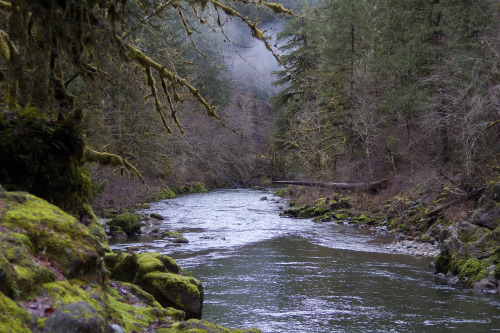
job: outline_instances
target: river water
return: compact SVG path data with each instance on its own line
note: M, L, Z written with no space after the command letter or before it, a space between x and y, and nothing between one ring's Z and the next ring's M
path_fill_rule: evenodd
M139 246L142 251L153 251L167 254L176 260L183 269L203 283L205 292L203 317L213 319L219 324L236 328L257 327L263 332L437 332L447 331L468 332L485 332L500 331L500 296L486 295L439 282L428 267L430 259L390 253L384 248L392 239L374 235L352 227L333 223L315 223L310 220L301 220L279 217L280 209L287 204L272 196L272 191L239 190L221 190L185 196L152 204L146 213L158 213L166 217L161 228L180 231L190 243L180 245L158 238L140 237L111 245L115 249L125 249L129 246Z

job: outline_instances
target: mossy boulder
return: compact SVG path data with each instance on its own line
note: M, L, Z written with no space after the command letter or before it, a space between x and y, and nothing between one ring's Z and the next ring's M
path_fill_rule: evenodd
M473 258L469 258L463 262L459 269L459 275L462 279L464 278L468 279L465 281L470 285L475 283L488 276L488 272L486 263L480 260Z
M290 186L288 187L282 188L276 191L273 195L276 196L284 198L289 197L291 194L291 188Z
M163 237L171 241L172 243L177 244L189 243L190 242L179 233L180 232L174 231L166 231L162 233L162 235Z
M86 302L81 301L74 303L69 303L58 308L45 320L42 332L59 333L76 332L87 333L106 332L106 327L107 325L105 320L95 308Z
M126 233L129 236L139 233L141 226L140 219L136 214L130 213L124 213L117 216L110 221L108 223L111 233L117 232L121 231Z
M190 182L184 186L183 191L183 192L188 193L197 193L208 192L208 189L206 185L200 182L194 181L192 182Z
M304 215L303 211L312 209L313 212L314 208L306 203L305 205L297 206L293 206L283 211L280 215L281 216L283 216L295 218L299 217L299 215L302 211L302 216Z
M348 214L344 212L339 212L341 213L336 213L332 216L337 220L341 221L345 220L349 218L349 215Z
M256 333L260 332L259 330L254 328L246 329L239 329L229 328L223 327L211 321L206 320L191 319L185 322L174 323L171 328L160 329L156 330L156 333L166 333L177 332L177 330L181 332L192 333Z
M155 201L159 201L167 199L171 199L176 197L176 194L170 187L166 186L165 187L155 192L155 193L151 199Z
M164 220L164 218L161 214L157 213L154 213L150 214L150 217L157 220Z
M182 272L176 262L168 256L155 253L138 253L140 254L108 253L105 258L106 266L109 270L112 278L122 281L136 284L141 287L146 291L152 294L159 303L167 307L173 307L186 313L187 318L201 318L203 299L204 295L201 283L196 279L182 275Z
M204 297L202 284L197 280L191 277L187 277L182 275L158 271L154 271L141 276L137 283L147 292L151 293L159 303L166 307L171 307L182 310L186 313L186 318L195 318L200 319L202 315L203 296Z
M435 260L436 270L441 273L456 275L459 279L461 283L468 287L472 287L482 289L495 287L498 283L498 278L495 274L495 269L487 270L488 267L498 264L497 257L500 250L500 226L493 230L486 226L468 222L477 222L475 213L479 210L484 210L485 206L480 206L477 210L468 215L472 218L468 221L462 221L441 230L440 234L441 248L442 252Z
M377 224L377 220L373 218L369 217L364 214L360 214L360 215L353 217L352 216L351 222L353 223L372 226Z
M500 182L490 182L486 188L482 197L478 201L478 209L471 212L470 217L470 223L493 230L500 226Z
M89 275L89 279L102 280L102 258L106 248L102 245L100 237L102 231L94 232L75 218L43 200L29 194L20 192L4 192L0 197L0 246L2 250L0 254L0 272L6 272L0 277L3 281L0 291L9 296L13 294L34 292L39 284L53 280L60 274L69 278L79 275Z

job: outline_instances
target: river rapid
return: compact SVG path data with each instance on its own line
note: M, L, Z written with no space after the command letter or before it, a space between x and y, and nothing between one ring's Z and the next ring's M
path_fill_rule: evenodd
M161 229L179 231L190 243L178 245L160 238L141 236L119 243L110 243L113 249L125 250L130 246L138 246L141 251L153 251L169 255L176 260L183 269L203 283L205 292L203 317L212 319L221 325L239 328L256 327L265 332L438 332L448 331L469 332L487 332L500 331L500 296L486 295L441 282L428 267L431 258L422 258L390 253L385 246L394 240L351 227L330 222L324 223L279 217L279 212L287 203L272 195L272 190L261 191L235 189L188 195L152 204L144 213L158 213L165 217Z

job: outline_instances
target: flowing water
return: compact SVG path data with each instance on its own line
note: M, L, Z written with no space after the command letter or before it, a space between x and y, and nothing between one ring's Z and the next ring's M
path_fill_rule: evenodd
M162 228L179 231L189 240L188 244L177 245L163 239L139 237L120 244L112 244L113 249L124 249L129 246L139 246L142 251L153 251L166 254L174 258L185 271L202 281L205 291L204 318L211 318L221 325L240 328L257 327L263 332L437 332L445 331L478 332L500 331L500 296L486 295L439 282L428 267L430 259L388 253L384 246L393 239L374 235L352 227L333 223L315 223L310 220L300 220L278 217L282 204L268 191L236 190L221 190L207 193L189 195L153 204L145 213L159 213L165 217Z

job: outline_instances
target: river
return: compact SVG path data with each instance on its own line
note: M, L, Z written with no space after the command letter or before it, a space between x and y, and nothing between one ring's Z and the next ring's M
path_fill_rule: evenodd
M278 217L284 203L273 197L271 190L263 191L235 189L188 195L152 204L144 213L158 213L166 217L161 228L181 232L190 243L178 245L160 238L142 237L133 238L124 243L111 243L113 249L125 249L130 246L139 246L142 251L153 251L167 254L176 260L184 270L201 281L205 291L203 317L212 319L221 325L239 328L256 327L265 332L439 332L447 331L476 332L500 331L500 296L482 294L438 281L428 266L430 259L390 253L385 246L394 239L375 235L349 226Z

